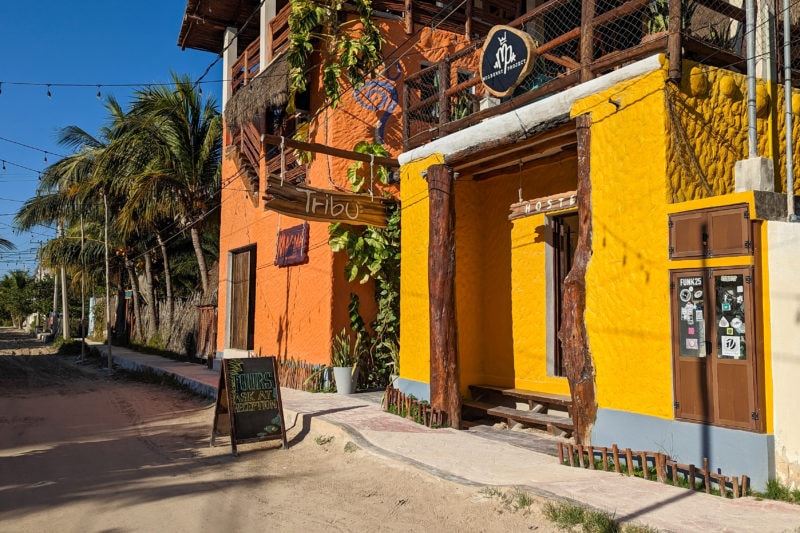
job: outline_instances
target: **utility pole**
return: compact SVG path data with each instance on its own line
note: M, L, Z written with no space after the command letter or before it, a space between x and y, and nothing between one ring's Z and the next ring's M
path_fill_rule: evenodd
M105 278L106 306L106 323L107 345L107 361L109 374L113 371L111 344L110 306L109 258L108 241L108 227L109 223L108 216L108 205L106 192L104 190L102 193L104 205L104 241L105 263Z

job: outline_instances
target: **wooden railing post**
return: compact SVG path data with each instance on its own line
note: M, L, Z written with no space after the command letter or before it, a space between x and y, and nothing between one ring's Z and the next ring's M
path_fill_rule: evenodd
M668 73L669 78L674 81L679 81L682 76L682 57L682 44L681 40L682 32L682 0L669 0L669 24L668 47L669 68Z
M433 408L445 412L451 427L461 429L461 402L458 383L457 349L455 303L455 214L454 183L452 169L445 165L432 165L427 171L429 202L429 241L428 276L430 323L430 403Z
M448 54L438 65L439 89L439 125L443 126L450 122L450 104L447 92L450 87L450 58Z
M581 15L581 21L580 54L581 76L581 82L585 82L590 80L594 77L590 69L590 66L594 59L594 51L593 47L594 37L594 28L593 21L595 13L595 0L582 0Z

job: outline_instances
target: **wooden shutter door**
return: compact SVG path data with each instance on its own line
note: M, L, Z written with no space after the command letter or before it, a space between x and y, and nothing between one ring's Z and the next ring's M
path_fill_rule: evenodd
M710 421L713 415L711 401L711 384L707 337L707 278L702 270L692 271L676 272L671 273L671 287L673 334L674 405L676 417L701 422Z
M714 269L711 288L713 300L713 333L710 337L714 347L714 354L711 360L713 367L715 420L721 425L753 430L759 429L760 425L757 417L756 394L756 357L752 298L752 268L740 268L736 269Z

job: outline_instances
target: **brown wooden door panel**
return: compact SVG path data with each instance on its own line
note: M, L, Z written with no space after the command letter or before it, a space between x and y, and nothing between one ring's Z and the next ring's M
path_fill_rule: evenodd
M754 396L753 379L751 370L752 366L746 361L718 361L716 382L717 386L716 405L718 422L723 425L755 429L755 420L751 417L754 410Z
M757 346L756 324L753 303L753 267L702 269L671 272L672 323L675 412L676 418L756 431L762 430L763 422L757 418L760 411L757 378L760 361Z
M707 367L705 358L698 358L680 357L676 377L678 381L678 388L676 415L681 418L699 421L710 421L711 409L709 403Z
M231 305L229 310L230 336L230 348L241 349L251 349L253 319L252 314L253 307L252 296L253 290L252 267L254 260L254 250L245 250L231 253L232 268L231 291Z
M714 256L745 255L750 253L752 247L748 246L751 241L751 222L746 216L747 206L737 206L733 207L709 211L708 218L710 241L709 255Z
M698 211L682 213L671 215L670 234L670 258L674 259L694 257L705 257L708 237L708 222L705 213Z

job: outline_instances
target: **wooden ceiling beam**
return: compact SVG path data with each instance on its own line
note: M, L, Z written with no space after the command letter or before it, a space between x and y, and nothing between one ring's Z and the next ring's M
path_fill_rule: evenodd
M534 159L523 163L521 168L514 165L510 165L506 167L496 169L478 174L473 174L474 181L481 181L518 172L526 172L541 166L552 164L577 157L577 150L572 148L568 149Z
M477 161L472 161L466 164L453 166L455 170L463 175L472 175L510 166L521 161L525 162L534 159L554 150L575 145L576 139L574 128L554 136L549 136L536 142L496 148L489 151Z

